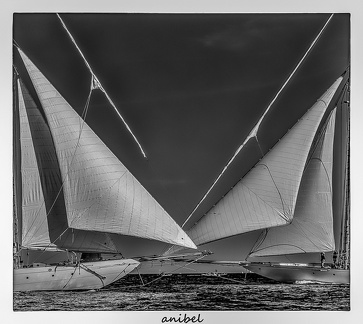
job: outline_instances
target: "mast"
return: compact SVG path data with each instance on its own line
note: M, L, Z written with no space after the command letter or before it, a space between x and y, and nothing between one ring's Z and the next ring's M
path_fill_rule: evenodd
M344 202L341 233L341 237L339 251L339 265L344 269L349 269L350 263L350 114L349 87L349 83L348 83L346 96L343 100L342 105L342 135L346 137L346 145L345 149L346 155L346 159L344 165ZM348 104L345 110L343 104ZM346 128L343 127L346 125Z
M20 268L20 251L19 247L21 244L21 211L22 213L21 204L21 175L19 166L21 162L20 149L20 137L19 116L19 112L18 107L19 103L18 98L18 88L17 84L18 80L18 74L16 69L14 66L13 73L13 254L14 268Z
M347 173L346 194L346 203L345 214L344 235L344 244L345 242L344 250L346 251L343 265L344 269L349 269L350 261L350 167L349 162L350 164L350 159L349 155L350 153L349 142L349 138L348 140L348 151L347 149L348 157L348 161L346 171L347 169Z

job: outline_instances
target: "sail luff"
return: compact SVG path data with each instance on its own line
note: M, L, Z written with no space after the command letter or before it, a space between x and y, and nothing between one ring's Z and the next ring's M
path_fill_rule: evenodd
M328 106L342 80L341 76L334 83L317 101L314 105L274 147L266 154L244 178L240 181L187 232L194 242L198 245L231 236L255 230L285 225L292 221L300 182L313 139ZM224 229L219 226L220 222L224 224L232 223L236 220L236 225L231 229ZM227 207L233 209L233 212L227 211Z
M333 222L332 188L334 132L335 128L336 108L331 112L325 127L304 172L298 196L294 217L291 223L285 226L273 228L269 229L266 236L262 240L252 251L249 256L254 257L315 252L329 252L335 249Z
M196 248L192 241L170 216L116 157L74 110L21 50L19 50L44 110L52 135L62 177L62 187L67 215L68 226L73 229L134 236L161 241L192 248ZM153 214L149 213L150 210L155 210Z

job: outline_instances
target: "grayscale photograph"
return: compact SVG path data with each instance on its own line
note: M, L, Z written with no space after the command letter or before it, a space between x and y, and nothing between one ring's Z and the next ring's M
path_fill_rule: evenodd
M13 311L17 313L40 311L161 311L159 322L204 323L202 311L350 311L351 253L350 162L351 14L346 13L110 13L14 12L13 17L12 53L13 245Z

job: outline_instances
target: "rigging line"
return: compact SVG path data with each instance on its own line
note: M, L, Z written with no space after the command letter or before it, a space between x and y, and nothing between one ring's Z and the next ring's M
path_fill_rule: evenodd
M182 227L186 224L193 214L204 200L210 192L226 170L246 144L253 137L257 138L257 134L260 126L264 118L280 94L303 62L306 57L314 46L320 37L320 36L332 18L334 14L332 14L328 19L323 27L319 33L315 38L312 43L289 76L285 82L270 103L263 114L255 125L252 129L249 134L244 141L239 147L234 154L229 160L228 162L212 185L208 190L203 197L190 214L183 224Z
M72 279L76 271L78 264L76 264L74 268L75 268L73 272L72 271L71 275L69 279L63 287L62 290L66 289L65 288L69 283Z
M99 80L93 71L90 65L81 51L72 35L69 31L64 22L61 18L57 12L56 14L60 21L64 29L65 29L71 40L77 49L79 53L83 59L92 76L95 80L95 82L99 87L99 88L104 94L115 111L118 115L137 144L144 158L148 158L147 157L141 145L134 134L129 126L118 110Z
M215 278L217 278L229 281L235 282L241 284L245 284L246 282L245 280L243 281L238 280L222 276L215 276Z
M83 124L85 123L86 116L88 112L90 100L93 90L92 86L92 82L91 80L91 85L90 90L86 103L85 108L83 110L81 117L82 117L81 128L82 129L83 128ZM81 129L80 131L81 134Z
M138 269L138 266L136 269L142 284L143 287L145 284L140 273Z
M247 255L245 259L246 262L248 258L249 258L251 254L255 252L262 244L266 238L268 233L269 228L267 228L263 230L258 237L255 242L249 253Z
M346 267L349 260L350 238L350 107L349 102L350 98L349 94L348 81L347 82L347 89L344 98L344 102L341 102L340 112L341 114L341 125L340 129L341 135L341 141L342 145L341 150L342 154L340 154L342 166L345 169L341 171L343 174L342 179L342 204L340 234L340 240L339 247L340 253L345 254L345 252L347 256L343 262L344 267ZM348 104L345 110L343 104L345 103Z
M20 76L20 75L16 66L14 64L12 65L13 67L17 78L21 77Z
M259 148L262 156L264 156L264 153L261 146L259 141L258 138L257 133L255 137L255 138Z
M189 265L194 263L207 256L208 255L202 255L201 257L197 258L196 259L186 263L186 264L179 267L169 272L170 273L172 273ZM166 274L163 274L162 276L144 284L144 286L149 285L154 282L159 280L163 278Z
M125 288L130 288L143 287L147 288L146 286L150 285L155 282L158 281L164 277L167 273L163 273L160 277L157 278L152 280L149 282L147 282L142 285L125 286ZM208 255L203 255L198 258L196 258L196 259L186 263L186 264L179 267L169 272L170 273L172 273L189 265L194 263L207 256Z
M20 47L18 43L16 42L14 38L12 39L13 41L13 45L19 49L20 49Z

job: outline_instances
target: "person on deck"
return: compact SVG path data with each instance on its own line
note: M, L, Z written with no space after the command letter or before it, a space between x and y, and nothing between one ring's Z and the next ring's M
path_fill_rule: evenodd
M337 266L336 261L337 263L337 251L334 251L333 254L333 268L336 268Z
M321 267L324 268L325 260L325 254L323 251L321 254Z

